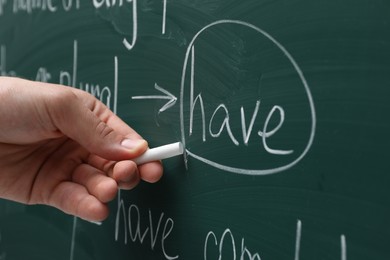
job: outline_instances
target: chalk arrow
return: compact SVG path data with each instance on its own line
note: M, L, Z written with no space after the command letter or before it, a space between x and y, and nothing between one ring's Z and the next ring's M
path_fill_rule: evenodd
M139 96L133 96L132 99L157 99L168 100L168 101L164 106L159 109L159 113L163 112L171 107L176 104L177 98L177 97L172 94L168 91L161 87L156 83L155 82L154 88L159 91L165 94L166 95L157 95Z

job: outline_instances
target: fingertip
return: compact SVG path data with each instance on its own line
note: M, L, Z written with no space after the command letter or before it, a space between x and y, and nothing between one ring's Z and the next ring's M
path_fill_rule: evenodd
M105 204L96 199L97 200L92 201L87 205L85 205L85 208L78 214L80 218L81 218L88 221L99 222L105 220L109 215L109 207Z
M144 181L151 183L154 183L160 180L163 174L163 167L161 162L159 161L154 161L156 162L152 162L148 163L138 166L140 174L140 178Z
M99 183L97 187L95 188L99 191L99 195L98 193L97 197L102 203L107 203L114 199L117 194L118 189L118 185L116 181L115 180L110 178L106 178L104 181L104 182Z
M125 161L121 161L116 163L113 170L113 179L117 182L120 189L124 189L129 190L133 188L139 183L140 179L139 172L137 166L133 161L127 160Z
M89 193L85 187L79 184L71 182L61 182L52 192L48 198L44 202L44 204L50 205L59 209L68 214L70 214L89 221L101 221L107 218L109 214L109 209L107 205Z
M89 193L94 196L103 203L107 203L115 198L118 189L117 182L113 179L105 174L105 173L94 167L90 165L86 164L80 164L74 171L72 176L72 180L77 183L86 188Z
M109 208L107 204L103 203L98 199L92 195L84 195L81 199L81 195L77 198L73 198L75 204L71 203L71 204L66 203L65 207L61 206L57 207L66 213L70 214L85 220L95 222L99 222L104 220L108 217L109 213Z
M130 190L134 188L139 184L140 180L140 179L138 175L134 175L134 178L132 180L125 182L120 182L118 183L118 187L123 190Z

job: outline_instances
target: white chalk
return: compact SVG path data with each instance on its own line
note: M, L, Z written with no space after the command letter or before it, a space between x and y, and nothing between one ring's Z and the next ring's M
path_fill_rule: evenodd
M138 157L134 159L131 159L138 165L140 165L149 162L161 160L175 156L180 155L184 153L183 145L180 142L170 144L161 146L150 149L148 149L145 153Z

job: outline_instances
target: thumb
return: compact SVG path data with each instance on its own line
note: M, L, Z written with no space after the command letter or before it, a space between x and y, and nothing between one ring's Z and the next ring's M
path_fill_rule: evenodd
M147 142L143 139L137 133L121 120L103 104L92 96L86 93L81 93L80 99L80 93L71 91L61 97L60 104L56 104L52 110L51 118L55 123L55 125L63 134L77 142L90 152L108 160L122 160L135 158L145 152L148 147Z

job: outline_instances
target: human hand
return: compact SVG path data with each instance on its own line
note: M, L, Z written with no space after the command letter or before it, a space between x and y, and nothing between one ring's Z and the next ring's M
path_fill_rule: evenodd
M140 180L155 182L161 178L163 169L160 161L137 166L131 159L141 155L147 148L147 142L131 128L121 120L103 104L91 95L78 89L52 84L36 82L13 78L0 77L0 197L28 204L44 204L53 206L67 213L92 221L100 221L106 218L109 212L107 203L115 198L118 188L130 189L136 186Z

